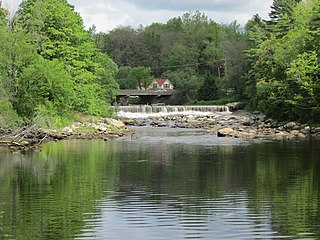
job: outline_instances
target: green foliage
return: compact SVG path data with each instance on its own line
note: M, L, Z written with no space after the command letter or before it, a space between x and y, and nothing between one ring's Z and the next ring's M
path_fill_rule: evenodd
M177 70L164 72L164 76L167 78L172 80L173 84L176 88L180 90L179 102L177 103L181 104L185 103L197 98L199 88L202 85L203 79L199 79L199 78L196 73L196 71L192 68L185 68Z
M216 83L216 79L212 77L207 77L204 81L202 85L199 89L198 93L199 95L198 99L201 100L209 101L210 100L216 100L218 97L219 96L218 87Z
M6 10L2 8L2 2L0 2L0 27L2 27L6 26L7 22L6 18L7 14Z
M32 44L28 43L30 39L22 29L15 29L11 31L6 28L2 28L4 29L0 29L0 39L1 43L0 48L0 73L3 79L3 84L7 91L9 96L10 100L15 104L19 97L18 86L19 85L18 80L23 70L35 61L36 57L36 50Z
M277 9L278 13L272 18L273 24L268 30L264 30L263 26L258 19L251 20L247 25L248 34L249 38L252 43L252 48L245 52L248 60L248 67L246 77L246 91L253 104L270 116L282 120L298 120L303 122L312 121L319 121L319 51L319 46L315 37L316 33L315 9L319 6L319 0L301 1L290 1L277 1ZM264 31L264 34L256 34Z
M219 64L223 61L227 63L225 67L226 70L224 78L217 84L220 92L222 92L222 88L232 88L236 90L235 94L240 98L244 95L244 83L241 77L244 73L245 65L245 61L242 55L247 45L246 35L238 23L235 21L230 24L219 24L210 19L203 13L196 11L186 13L181 17L176 17L169 20L165 23L154 23L144 28L134 29L131 27L120 27L113 30L107 34L97 34L95 37L97 46L108 54L120 67L117 77L117 81L121 88L136 88L137 86L133 79L129 79L131 68L144 67L151 69L151 74L158 78L163 78L167 77L175 84L175 89L181 91L181 102L197 99L201 94L197 93L207 75L211 77L219 76Z
M34 110L34 115L32 119L32 123L44 129L58 129L69 125L73 122L74 116L72 112L66 112L62 115L58 113L54 105L47 101L46 105L38 105Z
M151 73L151 69L148 67L132 67L126 66L124 67L120 67L119 71L116 76L116 80L118 83L121 89L135 89L139 88L142 89L142 88L146 89L151 83L154 78Z
M114 79L117 70L116 66L109 57L103 54L96 48L93 40L89 32L84 30L83 22L79 14L74 11L74 7L70 5L64 0L25 0L21 6L18 13L18 25L26 30L30 35L34 36L32 43L36 45L39 53L44 59L51 60L57 60L64 63L67 73L71 76L74 87L70 97L73 101L71 105L74 110L92 114L103 114L106 110L107 102L114 101L118 87ZM73 93L77 97L72 97Z
M19 99L17 106L18 114L31 118L39 105L47 106L58 113L62 114L69 111L72 107L72 102L75 97L75 94L71 77L64 69L64 64L55 59L51 61L39 57L39 59L33 64L25 68L18 80L19 84L18 85Z
M301 2L301 0L274 0L272 5L271 6L271 11L269 14L270 19L272 24L277 24L280 20L284 18L284 17L289 18L293 15L294 7L295 7L297 3Z
M64 125L69 116L75 111L104 116L110 114L109 104L115 99L119 87L114 78L118 70L116 64L96 47L90 31L85 31L81 16L74 11L74 7L65 0L25 0L21 4L10 26L7 26L5 18L6 12L0 7L0 70L1 88L6 94L6 98L2 100L2 111L6 111L6 116L14 116L15 111L25 119L39 122L39 124L47 127Z
M13 108L13 107L7 96L7 94L2 84L1 77L0 79L0 127L5 128L12 128L17 127L21 124L21 120L16 112Z

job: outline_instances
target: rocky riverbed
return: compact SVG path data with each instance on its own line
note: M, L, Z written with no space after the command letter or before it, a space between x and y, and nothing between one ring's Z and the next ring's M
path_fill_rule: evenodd
M35 125L26 127L19 129L14 130L10 129L0 129L0 146L7 147L14 151L18 150L22 151L26 151L30 149L41 150L40 145L45 142L51 141L55 141L67 139L102 139L106 141L123 136L130 133L130 131L124 123L118 120L113 119L109 118L104 118L94 121L89 120L83 121L76 121L71 125L62 129L56 130L51 130L39 128Z
M320 136L320 128L311 127L305 124L302 124L295 122L280 123L274 120L266 118L266 116L260 113L250 113L243 111L236 111L231 113L220 113L203 116L189 115L174 115L159 117L150 117L146 119L123 119L123 121L126 125L137 126L169 127L174 128L199 128L206 129L209 134L213 134L219 137L248 138L269 139L281 139L304 138L312 136Z

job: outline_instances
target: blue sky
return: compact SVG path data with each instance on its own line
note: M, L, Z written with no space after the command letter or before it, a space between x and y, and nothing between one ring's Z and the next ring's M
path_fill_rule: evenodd
M69 3L75 6L76 11L82 16L86 27L90 27L94 24L98 31L106 32L120 25L130 25L137 28L140 24L144 26L149 25L154 22L165 22L173 17L181 16L190 10L192 11L199 10L204 13L213 20L219 23L229 23L236 19L241 24L245 24L253 15L257 13L264 18L268 18L268 13L273 0L166 0L103 0L69 0ZM14 12L21 0L2 0L2 5Z

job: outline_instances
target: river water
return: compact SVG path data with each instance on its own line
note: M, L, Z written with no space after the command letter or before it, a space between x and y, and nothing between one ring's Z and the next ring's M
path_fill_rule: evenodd
M303 141L272 141L264 142L251 140L229 139L206 135L201 130L187 129L147 128L136 128L140 138L133 140L127 137L108 142L95 140L86 141L74 140L46 144L41 152L14 153L0 152L0 239L128 239L132 240L187 239L320 239L320 141L315 139Z

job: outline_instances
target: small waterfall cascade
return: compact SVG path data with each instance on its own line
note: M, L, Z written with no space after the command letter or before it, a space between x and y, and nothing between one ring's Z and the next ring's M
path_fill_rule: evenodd
M203 106L199 105L160 105L132 105L128 106L120 106L116 108L118 116L131 118L142 117L156 116L175 115L202 115L218 113L230 113L228 106L222 105Z

